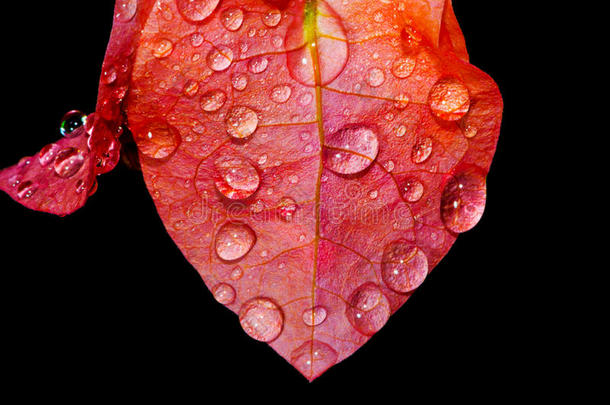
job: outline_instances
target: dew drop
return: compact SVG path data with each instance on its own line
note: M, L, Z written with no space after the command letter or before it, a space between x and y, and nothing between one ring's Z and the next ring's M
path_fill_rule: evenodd
M406 134L407 130L406 126L405 125L401 125L397 127L394 132L397 137L402 137Z
M302 318L304 323L308 326L316 326L321 324L325 321L327 316L327 312L325 308L321 306L315 306L315 307L307 309L302 313Z
M271 100L275 102L276 103L285 103L290 98L292 91L290 86L286 85L278 85L273 88L270 95Z
M137 9L138 0L118 0L116 6L117 11L115 15L116 20L123 23L128 22L135 16Z
M110 85L116 81L118 76L116 68L114 66L110 66L107 70L106 68L102 73L102 77L101 80L104 84L109 85Z
M234 289L231 285L224 283L220 283L215 286L212 291L213 295L217 302L225 305L229 305L234 302L236 297L236 293Z
M153 53L154 57L159 58L164 58L170 56L173 51L174 46L171 40L165 39L159 39L155 44L153 49Z
M395 60L392 66L392 72L395 77L402 79L409 77L413 72L415 68L416 64L415 58L407 56L403 56Z
M272 28L277 26L280 23L281 19L281 14L279 10L275 9L271 9L262 16L262 20L264 24L268 27Z
M227 30L231 31L235 31L241 28L244 19L244 15L243 11L239 8L231 7L224 10L221 14L221 21L223 25Z
M451 231L457 233L461 233L472 229L479 221L483 214L486 200L486 184L485 177L481 170L476 168L471 168L461 172L450 179L444 187L441 198L441 217L446 227Z
M457 78L445 78L439 80L431 89L428 98L428 103L432 111L438 118L449 121L456 121L462 118L468 111L470 107L470 97L469 92L465 85Z
M399 110L403 110L404 109L409 105L410 101L409 97L408 96L404 94L399 94L401 95L397 95L394 99L394 107Z
M254 166L246 160L242 158L225 156L220 158L215 161L215 167L216 171L214 177L216 187L221 194L230 199L236 200L247 198L254 194L259 187L260 183L260 178L258 173Z
M257 113L245 106L236 106L231 109L226 118L227 132L231 137L240 139L245 138L253 134L257 128L258 124L258 118Z
M267 154L263 154L259 156L258 161L257 161L259 165L264 165L268 160L268 156Z
M204 41L204 37L202 33L198 32L196 32L191 35L191 45L196 48L202 45ZM194 54L197 55L199 54Z
M54 163L54 169L57 175L62 178L69 178L73 176L80 170L84 163L85 159L85 155L76 148L66 148L57 153Z
M155 120L149 122L142 126L134 126L133 131L133 135L139 150L145 156L154 159L165 159L174 153L177 149L181 142L181 137L179 131L165 121L161 120Z
M278 215L283 221L290 222L294 217L294 215L298 207L295 201L290 197L283 197L278 205Z
M417 247L414 243L401 239L390 243L385 247L382 257L381 272L382 278L385 284L391 289L399 293L407 293L414 290L422 284L428 273L428 263L427 258L423 251Z
M246 75L241 73L239 73L234 75L233 74L231 82L234 89L238 91L242 91L246 88L248 83L248 79Z
M253 230L247 225L242 223L226 222L219 230L216 236L215 243L215 249L217 254L222 260L229 261L233 261L243 258L252 248L256 241L256 236Z
M198 82L193 80L189 80L185 85L185 86L183 91L186 96L191 97L195 96L199 90L199 84Z
M385 80L385 76L382 70L378 68L371 68L368 72L366 78L367 83L372 87L377 87L381 86L384 82Z
M402 188L402 192L403 198L409 202L416 202L420 200L423 195L424 191L424 186L419 180L415 179L409 179L403 184Z
M33 196L38 189L38 186L33 183L33 182L28 180L17 184L16 189L17 194L18 198L23 199L27 199Z
M361 172L370 166L377 156L379 145L377 135L370 127L360 124L349 125L340 130L333 133L327 137L324 149L324 161L327 168L339 174L353 174Z
M369 198L373 200L377 198L379 194L377 190L373 190L369 192Z
M278 305L274 303L271 299L263 297L258 297L250 300L243 304L240 310L239 315L240 324L246 333L251 337L256 340L264 342L270 342L276 339L280 334L283 328L284 321L282 312Z
M393 161L391 159L383 164L383 166L387 172L391 172L395 169L395 165Z
M83 113L77 110L71 110L65 114L62 118L60 126L60 132L62 136L69 138L76 136L75 130L82 126L86 125L87 120L87 116Z
M220 0L176 0L176 3L178 10L184 18L188 21L193 23L197 23L202 21L208 17L216 8Z
M81 194L82 192L86 190L86 184L84 180L80 179L79 179L76 184L75 187L75 191L77 194Z
M39 162L41 166L46 166L51 163L61 148L56 144L49 144L42 148L39 154Z
M221 90L217 89L215 90L211 90L207 92L201 96L200 104L202 109L207 112L214 112L219 110L225 103L227 99L226 93Z
M267 69L268 65L268 60L266 57L262 56L257 56L253 58L248 62L248 69L251 73L258 74L263 72Z
M232 280L236 281L241 279L243 276L243 271L240 266L236 266L231 272L230 276L231 280Z
M317 340L311 340L304 343L292 352L290 358L290 363L306 377L311 381L323 373L329 368L336 364L338 356L336 351L332 347L327 344Z
M221 46L216 47L209 52L207 56L207 63L210 69L218 72L226 70L231 64L233 60L233 51L226 46L221 45Z
M369 282L362 285L355 290L349 298L346 313L347 319L356 330L365 335L370 336L374 334L382 328L390 317L391 311L389 301L380 288L374 283Z
M430 156L432 152L433 146L432 139L428 137L422 137L424 138L419 138L413 146L411 153L411 158L414 163L422 163L426 161Z

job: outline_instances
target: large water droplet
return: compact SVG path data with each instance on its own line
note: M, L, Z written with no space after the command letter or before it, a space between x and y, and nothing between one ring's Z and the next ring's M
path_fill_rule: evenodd
M116 4L116 12L115 17L117 21L122 22L129 22L134 17L137 10L137 6L138 2L137 0L118 0Z
M164 159L173 154L181 143L181 137L179 131L165 121L161 120L154 120L140 127L133 127L133 135L139 150L142 154L150 158L157 159Z
M457 78L445 78L438 81L431 89L428 98L428 103L433 113L441 119L449 121L456 121L462 118L468 111L470 107L470 97L469 92L465 85Z
M413 72L416 66L416 62L415 58L408 56L404 56L395 60L392 66L392 71L393 75L400 79L408 78Z
M381 271L383 281L389 288L399 293L407 293L417 288L423 282L427 275L428 271L428 263L427 258L423 251L417 247L414 243L404 240L397 240L387 245L384 250L382 258Z
M309 326L316 326L321 324L325 321L327 316L327 312L325 308L321 306L315 306L315 307L307 309L302 313L302 318L304 323Z
M233 60L233 51L226 46L221 45L221 46L216 47L209 52L206 60L209 67L211 69L218 72L226 70L231 64Z
M185 19L190 22L197 23L202 21L208 17L216 8L220 0L176 0L176 3L178 10Z
M251 337L256 340L264 342L269 342L275 340L280 334L283 328L284 321L282 312L278 305L268 298L262 297L258 297L247 301L241 308L239 314L240 323L245 332Z
M357 124L347 126L340 130L333 133L326 138L326 144L324 150L324 163L327 168L339 174L352 174L360 172L364 170L372 164L376 157L378 152L378 139L374 130L365 125Z
M160 39L154 44L153 51L153 56L157 58L164 58L170 56L173 51L174 47L173 42L167 39Z
M76 136L75 130L80 127L85 125L87 121L87 116L83 113L77 110L71 110L65 114L62 118L60 126L60 132L62 136L69 138Z
M317 377L336 363L338 355L335 350L327 344L317 340L311 340L304 343L292 352L290 359L291 364L303 374L307 378L311 380Z
M362 285L355 290L349 298L346 314L348 320L356 330L365 335L369 336L374 334L382 328L390 317L391 311L389 301L378 286L370 282Z
M232 31L236 31L242 26L244 18L244 12L239 8L235 7L231 7L222 11L220 18L223 25L227 30Z
M414 145L411 152L411 158L414 163L422 163L426 161L430 156L432 152L433 146L432 139L428 137L423 137L418 139L417 139Z
M271 100L277 103L285 103L290 98L292 91L290 86L286 85L278 85L273 88L270 95Z
M297 205L293 198L285 197L281 199L277 209L279 217L283 220L288 222L292 220L297 209Z
M268 64L268 60L266 57L262 56L257 56L253 58L248 62L248 68L251 73L258 74L264 72L267 68Z
M216 172L214 178L216 187L221 194L230 199L244 199L249 197L255 193L260 184L260 177L255 167L248 161L239 157L226 156L220 158L215 161L215 166Z
M226 305L232 304L235 300L236 294L234 289L231 285L224 283L220 283L213 288L212 292L215 299L220 303Z
M33 196L38 189L38 186L31 181L27 180L29 181L24 181L17 184L16 189L17 194L18 198L23 199L27 199Z
M486 184L485 177L481 170L477 168L469 168L457 174L448 181L443 190L441 198L441 217L446 227L452 232L461 233L471 229L478 223L483 214L486 200Z
M219 230L216 236L215 243L215 249L217 254L222 260L229 261L233 261L243 258L252 248L256 241L256 236L253 230L248 225L240 223L227 222Z
M85 159L85 155L76 148L66 148L57 153L54 163L54 169L56 173L59 177L65 178L69 178L73 176L80 170L84 163Z
M227 133L234 138L245 138L253 134L257 128L258 124L258 118L257 113L245 106L236 106L231 109L227 116L226 122L227 124Z
M227 99L226 94L221 90L217 89L215 90L211 90L202 95L200 102L201 107L204 111L209 112L214 112L219 110L225 103Z

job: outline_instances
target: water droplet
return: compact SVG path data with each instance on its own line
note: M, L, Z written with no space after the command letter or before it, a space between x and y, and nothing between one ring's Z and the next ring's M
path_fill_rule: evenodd
M257 128L258 124L258 118L257 113L245 106L236 106L231 109L227 116L226 122L227 124L227 133L232 137L241 139L249 136L253 134Z
M236 266L231 272L230 276L231 280L237 281L243 277L243 271L240 266Z
M406 108L409 104L410 100L408 96L404 94L400 94L395 97L394 102L394 107L400 110L402 110Z
M190 22L197 23L202 21L208 17L216 8L220 0L176 0L176 3L178 10L185 19Z
M431 89L428 98L428 103L432 111L438 118L449 121L456 121L462 118L468 111L470 107L470 97L469 92L465 85L457 78L445 78L439 80Z
M371 68L368 72L366 78L367 83L372 87L377 87L381 86L384 82L385 80L385 76L382 70L378 68Z
M84 163L85 159L85 155L76 148L66 148L57 153L54 163L54 169L56 173L59 177L65 178L69 178L73 176L80 170Z
M215 249L217 254L222 260L229 261L233 261L243 258L252 248L256 241L256 236L253 230L246 224L240 223L226 222L219 230L216 236L215 243Z
M244 18L244 12L239 8L231 7L224 10L221 14L221 21L223 25L227 30L232 31L236 31L242 26Z
M110 85L116 81L118 76L116 68L114 66L110 66L110 67L104 70L103 69L101 81L104 83L107 85Z
M280 201L278 208L278 214L281 219L288 222L291 222L298 207L296 203L293 198L287 197L283 197Z
M302 318L304 323L309 326L316 326L321 324L325 321L327 316L327 312L325 308L321 306L315 306L315 307L307 309L302 313Z
M333 133L327 137L324 152L324 161L327 168L339 174L353 174L361 172L371 165L377 155L379 146L376 133L369 126L358 124L353 125L349 125L340 130Z
M262 21L266 26L271 28L275 27L280 23L281 19L281 14L279 10L275 9L272 9L268 11L262 16Z
M369 192L369 198L374 200L375 199L377 198L379 194L377 190L373 190Z
M292 91L290 86L286 85L278 85L273 88L270 96L271 100L277 103L284 103L290 98Z
M147 157L154 159L165 159L174 153L177 149L181 142L181 137L179 131L174 127L170 125L165 121L161 120L155 120L149 122L142 126L134 126L133 131L133 135L140 152Z
M242 73L239 73L232 76L232 85L235 90L242 91L246 88L248 83L248 79L246 75Z
M309 105L312 101L313 100L313 96L312 94L308 92L309 93L304 93L300 96L299 101L300 104L304 106L305 106Z
M404 125L399 125L395 130L395 135L398 137L402 137L406 134L407 130L406 126Z
M392 72L395 77L402 79L409 77L413 72L415 68L416 64L415 58L408 56L404 56L395 60L392 67Z
M81 194L82 192L86 190L86 184L84 180L80 179L79 179L76 184L75 187L75 191L77 194Z
M260 178L258 173L254 166L246 160L239 157L230 157L226 156L220 158L215 161L215 166L216 170L215 177L215 184L218 190L226 197L234 200L247 198L256 192L260 184Z
M189 97L192 97L196 95L199 90L199 84L198 82L193 80L189 80L185 85L184 90L184 94Z
M171 40L165 39L159 39L155 44L153 50L153 55L157 58L164 58L170 56L173 51L174 46Z
M37 185L36 185L31 181L27 180L29 181L24 181L16 185L16 190L18 198L23 199L27 199L31 197L38 189Z
M323 373L329 368L333 366L337 361L338 356L336 351L327 344L317 340L311 340L304 343L292 352L290 358L290 363L306 377L311 381Z
M251 73L258 74L263 72L267 69L268 65L268 60L266 57L262 56L257 56L253 58L248 62L248 68Z
M403 198L409 202L416 202L420 200L424 192L424 186L419 180L415 179L409 179L403 184L402 191Z
M117 11L115 15L116 20L120 22L129 22L134 17L137 10L137 6L138 2L137 0L118 0L116 6Z
M57 144L49 144L42 148L40 152L39 153L39 162L41 166L47 166L54 159L58 152L59 152L60 148Z
M393 161L392 160L388 160L390 161L385 162L383 166L384 167L386 171L391 172L395 169L395 165Z
M391 313L389 301L380 288L374 283L369 282L362 285L355 290L349 298L346 314L348 320L356 330L365 335L373 335L383 327L389 318Z
M259 165L263 165L267 162L268 158L268 155L266 154L262 154L258 159L258 163Z
M270 342L276 339L280 334L283 328L284 321L282 312L278 305L268 298L262 297L257 297L246 302L241 308L239 314L240 323L245 332L251 337L256 340L264 342Z
M207 63L210 69L218 72L226 70L231 64L233 60L233 51L226 46L221 45L221 46L216 47L209 52L207 56Z
M469 168L451 178L444 187L441 198L441 217L446 227L451 231L457 233L461 233L471 229L478 223L483 214L486 200L486 183L484 174L480 169L474 168Z
M196 48L202 45L204 41L204 37L202 33L198 32L196 32L191 35L191 45ZM196 54L194 55L198 55L200 54Z
M430 156L432 152L433 146L432 139L428 137L418 138L413 147L411 153L411 158L414 163L422 163L426 161Z
M382 278L385 284L391 289L399 293L407 293L419 287L426 277L428 273L428 263L427 258L423 251L417 247L414 243L401 239L388 244L384 249L382 258L381 271Z
M62 118L60 126L60 131L61 135L65 137L70 138L76 135L74 131L80 127L85 125L87 121L87 116L83 113L77 110L71 110L65 114Z
M226 305L230 305L235 301L236 295L234 288L230 285L225 283L220 283L213 288L212 292L215 299L220 303Z
M225 103L227 99L226 94L221 90L217 89L215 90L211 90L202 95L200 102L201 107L204 111L209 112L214 112L219 110Z

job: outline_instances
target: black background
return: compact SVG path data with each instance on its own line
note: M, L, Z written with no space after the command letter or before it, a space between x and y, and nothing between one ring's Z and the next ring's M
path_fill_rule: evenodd
M412 393L461 390L481 394L483 387L503 396L519 392L534 382L543 361L535 324L540 327L537 313L544 310L530 304L529 283L539 268L529 252L537 236L522 232L530 218L518 194L528 187L524 167L533 164L528 150L522 147L531 110L525 95L534 68L521 62L535 54L527 28L535 17L524 15L514 2L454 0L454 7L467 41L472 63L491 75L499 85L506 105L501 137L488 180L488 200L486 214L475 229L460 236L456 244L405 306L361 349L311 384L266 345L245 336L234 314L217 304L194 270L167 235L139 173L121 166L99 179L99 189L83 209L63 219L25 209L5 195L0 195L2 328L2 369L10 375L9 384L24 383L32 392L49 390L66 395L81 387L91 395L136 383L154 391L176 379L201 391L202 398L211 388L257 386L260 391L279 386L316 392L329 388L341 393L361 389L400 393L408 398ZM99 73L111 27L113 1L62 0L55 2L37 2L33 13L27 1L4 6L7 16L21 22L18 31L2 26L4 112L0 167L7 167L59 137L57 124L64 113L71 109L94 111Z

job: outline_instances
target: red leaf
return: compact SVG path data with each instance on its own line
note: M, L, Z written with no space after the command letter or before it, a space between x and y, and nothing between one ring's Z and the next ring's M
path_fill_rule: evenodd
M248 335L271 346L310 381L353 353L386 323L451 247L458 234L474 227L483 213L486 195L485 179L496 146L503 104L497 86L489 77L469 64L464 41L449 0L359 1L187 1L119 0L116 5L114 26L103 69L97 106L88 137L82 128L76 138L60 140L55 172L34 159L0 172L1 187L29 207L63 215L81 207L87 194L73 192L78 183L91 184L95 176L113 168L118 158L116 139L125 118L139 149L144 178L169 233L218 300L239 315L239 321ZM78 172L60 169L67 151L83 165ZM15 186L8 180L20 176Z

